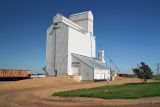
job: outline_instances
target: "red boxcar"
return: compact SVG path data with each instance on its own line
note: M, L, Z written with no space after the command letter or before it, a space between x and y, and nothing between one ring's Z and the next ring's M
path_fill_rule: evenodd
M23 70L9 69L0 69L0 79L13 79L11 78L15 79L13 78L17 79L20 78L18 79L28 78L30 73L30 70Z

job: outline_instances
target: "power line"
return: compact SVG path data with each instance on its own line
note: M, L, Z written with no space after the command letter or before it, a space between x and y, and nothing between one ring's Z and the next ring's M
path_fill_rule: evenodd
M160 71L160 63L158 63L157 66L157 76L160 77L160 73L159 75Z
M111 64L113 64L113 65L118 72L119 74L120 71L118 67L111 58L108 54L106 56L108 57L110 64L110 70L111 68Z

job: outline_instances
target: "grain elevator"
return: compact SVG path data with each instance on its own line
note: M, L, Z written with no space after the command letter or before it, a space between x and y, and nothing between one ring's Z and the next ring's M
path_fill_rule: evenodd
M80 80L109 80L110 78L110 70L106 67L104 59L104 50L102 50L100 54L99 52L98 58L96 58L96 39L94 35L93 28L93 24L94 20L93 15L91 11L86 11L88 12L84 12L70 15L69 18L67 18L60 14L59 13L53 17L53 22L47 31L46 54L46 71L49 76L70 75L75 77Z

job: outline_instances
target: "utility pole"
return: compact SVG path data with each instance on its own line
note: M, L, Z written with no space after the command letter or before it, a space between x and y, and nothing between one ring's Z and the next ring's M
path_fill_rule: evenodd
M157 73L158 79L160 77L160 73L159 75L160 71L160 63L158 63L157 66Z
M112 80L112 75L111 66L112 60L110 58L110 80Z
M111 70L111 66L112 60L110 60L110 72Z

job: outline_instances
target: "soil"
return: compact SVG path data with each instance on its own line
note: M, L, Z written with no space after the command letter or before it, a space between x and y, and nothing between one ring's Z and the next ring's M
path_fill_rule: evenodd
M53 77L41 78L24 80L11 82L7 82L2 84L0 84L0 107L83 107L91 107L89 106L96 107L146 107L160 107L160 97L145 98L137 99L125 99L111 100L95 98L70 97L65 98L63 97L55 97L51 95L55 92L57 92L71 90L84 88L88 88L107 85L116 84L133 83L137 82L141 82L139 79L135 78L117 78L116 80L108 82L109 81L94 82L88 81L78 82L72 79L71 77L67 76L63 76L59 77Z

